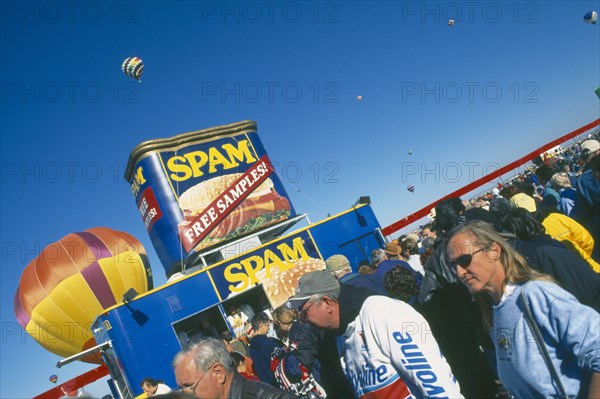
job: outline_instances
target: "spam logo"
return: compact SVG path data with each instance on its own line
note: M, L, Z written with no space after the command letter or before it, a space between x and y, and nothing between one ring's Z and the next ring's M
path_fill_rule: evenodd
M292 240L292 247L284 242L276 245L274 249L267 249L261 254L256 254L248 257L242 260L238 263L229 264L224 271L224 277L230 284L228 288L231 293L239 293L260 282L266 284L275 276L293 267L297 261L303 261L311 259L305 247L305 242L301 237L297 237Z
M144 176L144 172L142 166L138 166L133 177L130 187L135 198L137 198L137 196L139 192L142 185L146 183L146 180Z
M191 178L197 178L207 174L213 174L217 172L236 168L243 164L250 164L256 162L257 160L251 151L248 140L240 140L235 143L225 143L220 146L214 146L209 148L205 151L200 150L192 151L182 155L174 155L167 160L166 165L170 179L177 182L185 181Z

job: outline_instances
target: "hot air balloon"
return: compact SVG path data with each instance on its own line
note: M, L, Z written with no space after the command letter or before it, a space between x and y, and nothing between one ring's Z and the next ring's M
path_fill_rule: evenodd
M411 151L410 149L408 152L408 155L412 155L413 153L412 149Z
M596 24L598 15L597 12L592 10L585 14L583 18L585 23L594 24Z
M358 95L360 96L357 96L357 100L360 101L362 101L363 98L362 95Z
M453 27L455 23L456 22L452 19L451 19L449 20L448 21L448 26Z
M122 64L122 70L125 75L141 82L141 77L143 73L144 67L143 61L137 57L127 57Z
M595 91L596 94L599 99L600 97L600 85Z
M58 376L54 374L50 376L49 379L50 382L55 383L58 381Z
M24 269L14 299L14 310L18 321L25 330L48 351L63 357L70 356L97 345L90 330L93 321L103 310L120 302L125 292L132 288L141 293L148 291L153 285L147 255L141 243L129 234L103 227L98 227L70 234L44 248L40 254ZM90 355L81 360L91 363L103 363L98 355Z
M415 189L415 186L413 185L408 185L407 190L412 193L414 193Z

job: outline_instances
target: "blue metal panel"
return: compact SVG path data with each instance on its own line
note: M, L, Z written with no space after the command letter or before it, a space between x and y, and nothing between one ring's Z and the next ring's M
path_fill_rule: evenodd
M163 379L168 386L176 387L176 382L170 365L174 356L182 348L172 326L173 323L217 304L219 300L207 274L200 273L163 288L110 311L98 319L100 323L107 321L112 328L106 332L112 342L115 354L119 360L129 386L136 395L143 393L139 384L144 377Z
M371 251L376 248L380 248L383 244L380 240L379 233L375 230L381 227L370 205L360 207L356 208L338 217L333 218L310 228L310 231L324 259L335 254L342 254L350 260L352 267L356 270L359 262L364 259L367 259Z
M225 318L220 302L238 293L246 292L260 282L257 275L272 268L287 267L301 259L319 258L319 253L324 259L338 252L348 257L354 267L369 255L371 250L383 244L377 231L380 226L370 206L365 205L317 223L283 238L276 240L236 258L231 259L143 295L126 304L113 308L97 319L94 332L98 344L111 340L116 357L129 387L136 395L142 392L139 383L145 377L159 378L172 387L177 386L170 363L181 347L173 324L181 327L186 319L210 308L214 310L213 316ZM99 331L109 327L106 331Z

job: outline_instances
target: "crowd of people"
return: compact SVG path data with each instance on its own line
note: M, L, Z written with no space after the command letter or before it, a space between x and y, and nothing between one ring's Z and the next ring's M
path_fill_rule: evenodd
M162 397L235 398L498 398L577 397L600 398L600 223L600 143L593 139L537 165L536 169L476 200L448 199L436 204L433 221L372 251L370 258L354 266L342 253L326 258L326 269L303 275L288 302L268 313L258 312L243 322L252 327L248 340L239 340L226 331L219 337L190 341L173 360L174 372L181 391ZM156 380L146 379L141 383L148 394L160 393Z

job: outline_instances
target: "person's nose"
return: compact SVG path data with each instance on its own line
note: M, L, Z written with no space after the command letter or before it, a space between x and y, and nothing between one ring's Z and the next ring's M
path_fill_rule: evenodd
M459 265L456 265L455 271L457 276L457 277L462 278L466 275L467 271L466 269Z

